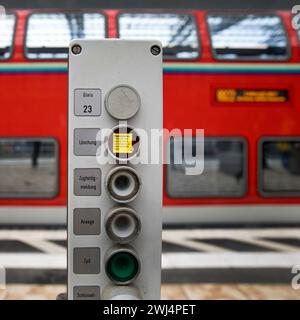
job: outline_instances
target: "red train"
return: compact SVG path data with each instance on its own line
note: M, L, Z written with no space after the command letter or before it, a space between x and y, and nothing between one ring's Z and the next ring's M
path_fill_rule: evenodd
M168 129L200 128L205 130L205 169L201 176L184 176L186 158L181 167L173 163L165 166L164 185L164 218L167 223L193 223L268 222L295 223L300 221L300 35L292 26L292 15L288 12L218 12L163 10L100 10L60 11L15 10L8 13L6 17L0 20L0 99L2 114L0 118L0 223L59 224L65 222L67 146L67 44L73 38L94 38L157 39L162 41L164 48L164 126ZM195 139L191 138L189 142L195 151Z

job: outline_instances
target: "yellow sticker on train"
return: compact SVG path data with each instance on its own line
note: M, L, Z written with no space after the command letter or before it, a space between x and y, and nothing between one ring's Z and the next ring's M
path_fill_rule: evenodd
M127 154L131 154L133 152L132 139L132 133L114 133L113 136L113 153L118 154L123 153Z
M252 90L246 89L248 90L240 89L216 89L216 98L217 102L236 103L240 102L251 103L256 103L260 102L267 103L282 103L288 101L288 90L268 90L256 89Z

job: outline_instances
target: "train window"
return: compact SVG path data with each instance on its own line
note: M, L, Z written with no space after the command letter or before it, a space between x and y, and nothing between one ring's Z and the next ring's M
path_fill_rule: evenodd
M56 141L52 139L16 138L0 138L0 198L52 198L58 193L58 149Z
M155 13L124 13L118 16L118 29L119 37L123 39L138 40L160 40L163 46L164 59L196 59L199 55L199 43L196 23L193 16L188 14Z
M187 139L184 142L190 144L186 150L190 150L190 155L187 151L184 159L181 164L174 164L174 156L175 152L182 155L183 147L174 144L174 140L170 139L170 163L167 167L167 192L171 198L192 198L215 197L241 197L246 193L247 175L247 146L245 141L241 138L205 137L204 144L204 172L200 175L185 175L185 168L192 162L188 158L196 154L195 150L197 150L195 138Z
M7 59L11 56L13 43L15 25L15 21L16 21L15 15L7 14L7 15L0 17L0 59Z
M208 15L207 20L211 37L211 41L214 55L216 59L225 60L286 60L289 56L289 52L287 36L280 17L273 15L259 15L249 14L247 15Z
M275 139L264 139L260 145L260 170L259 174L260 186L260 191L262 195L271 196L300 196L300 138L286 139Z
M52 13L48 14L40 13L36 13L29 16L25 44L26 56L30 59L63 59L67 58L68 52L68 46L70 41L75 38L96 39L100 39L105 38L106 31L105 28L105 18L102 14L96 13Z

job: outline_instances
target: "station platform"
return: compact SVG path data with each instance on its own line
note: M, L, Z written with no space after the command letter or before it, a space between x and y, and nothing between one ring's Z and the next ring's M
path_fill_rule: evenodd
M292 267L300 264L300 227L282 227L271 226L260 228L249 228L241 227L227 228L165 229L163 233L162 278L162 299L293 299L300 299L300 290L293 289L291 284L293 276ZM6 299L55 299L57 294L66 291L66 231L61 229L0 229L0 264L4 266L6 270L7 282Z
M177 285L173 284L171 285L162 285L161 296L162 300L240 300L300 300L300 291L294 290L288 285L269 285L247 284L234 285L202 284L194 284ZM57 295L66 291L66 287L63 285L22 285L8 285L4 299L9 300L55 300Z

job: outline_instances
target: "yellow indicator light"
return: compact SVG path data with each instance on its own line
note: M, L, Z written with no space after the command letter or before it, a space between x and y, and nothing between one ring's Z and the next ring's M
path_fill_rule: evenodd
M132 145L132 133L114 133L113 136L113 153L118 154L122 153L129 154L133 153L134 149Z

